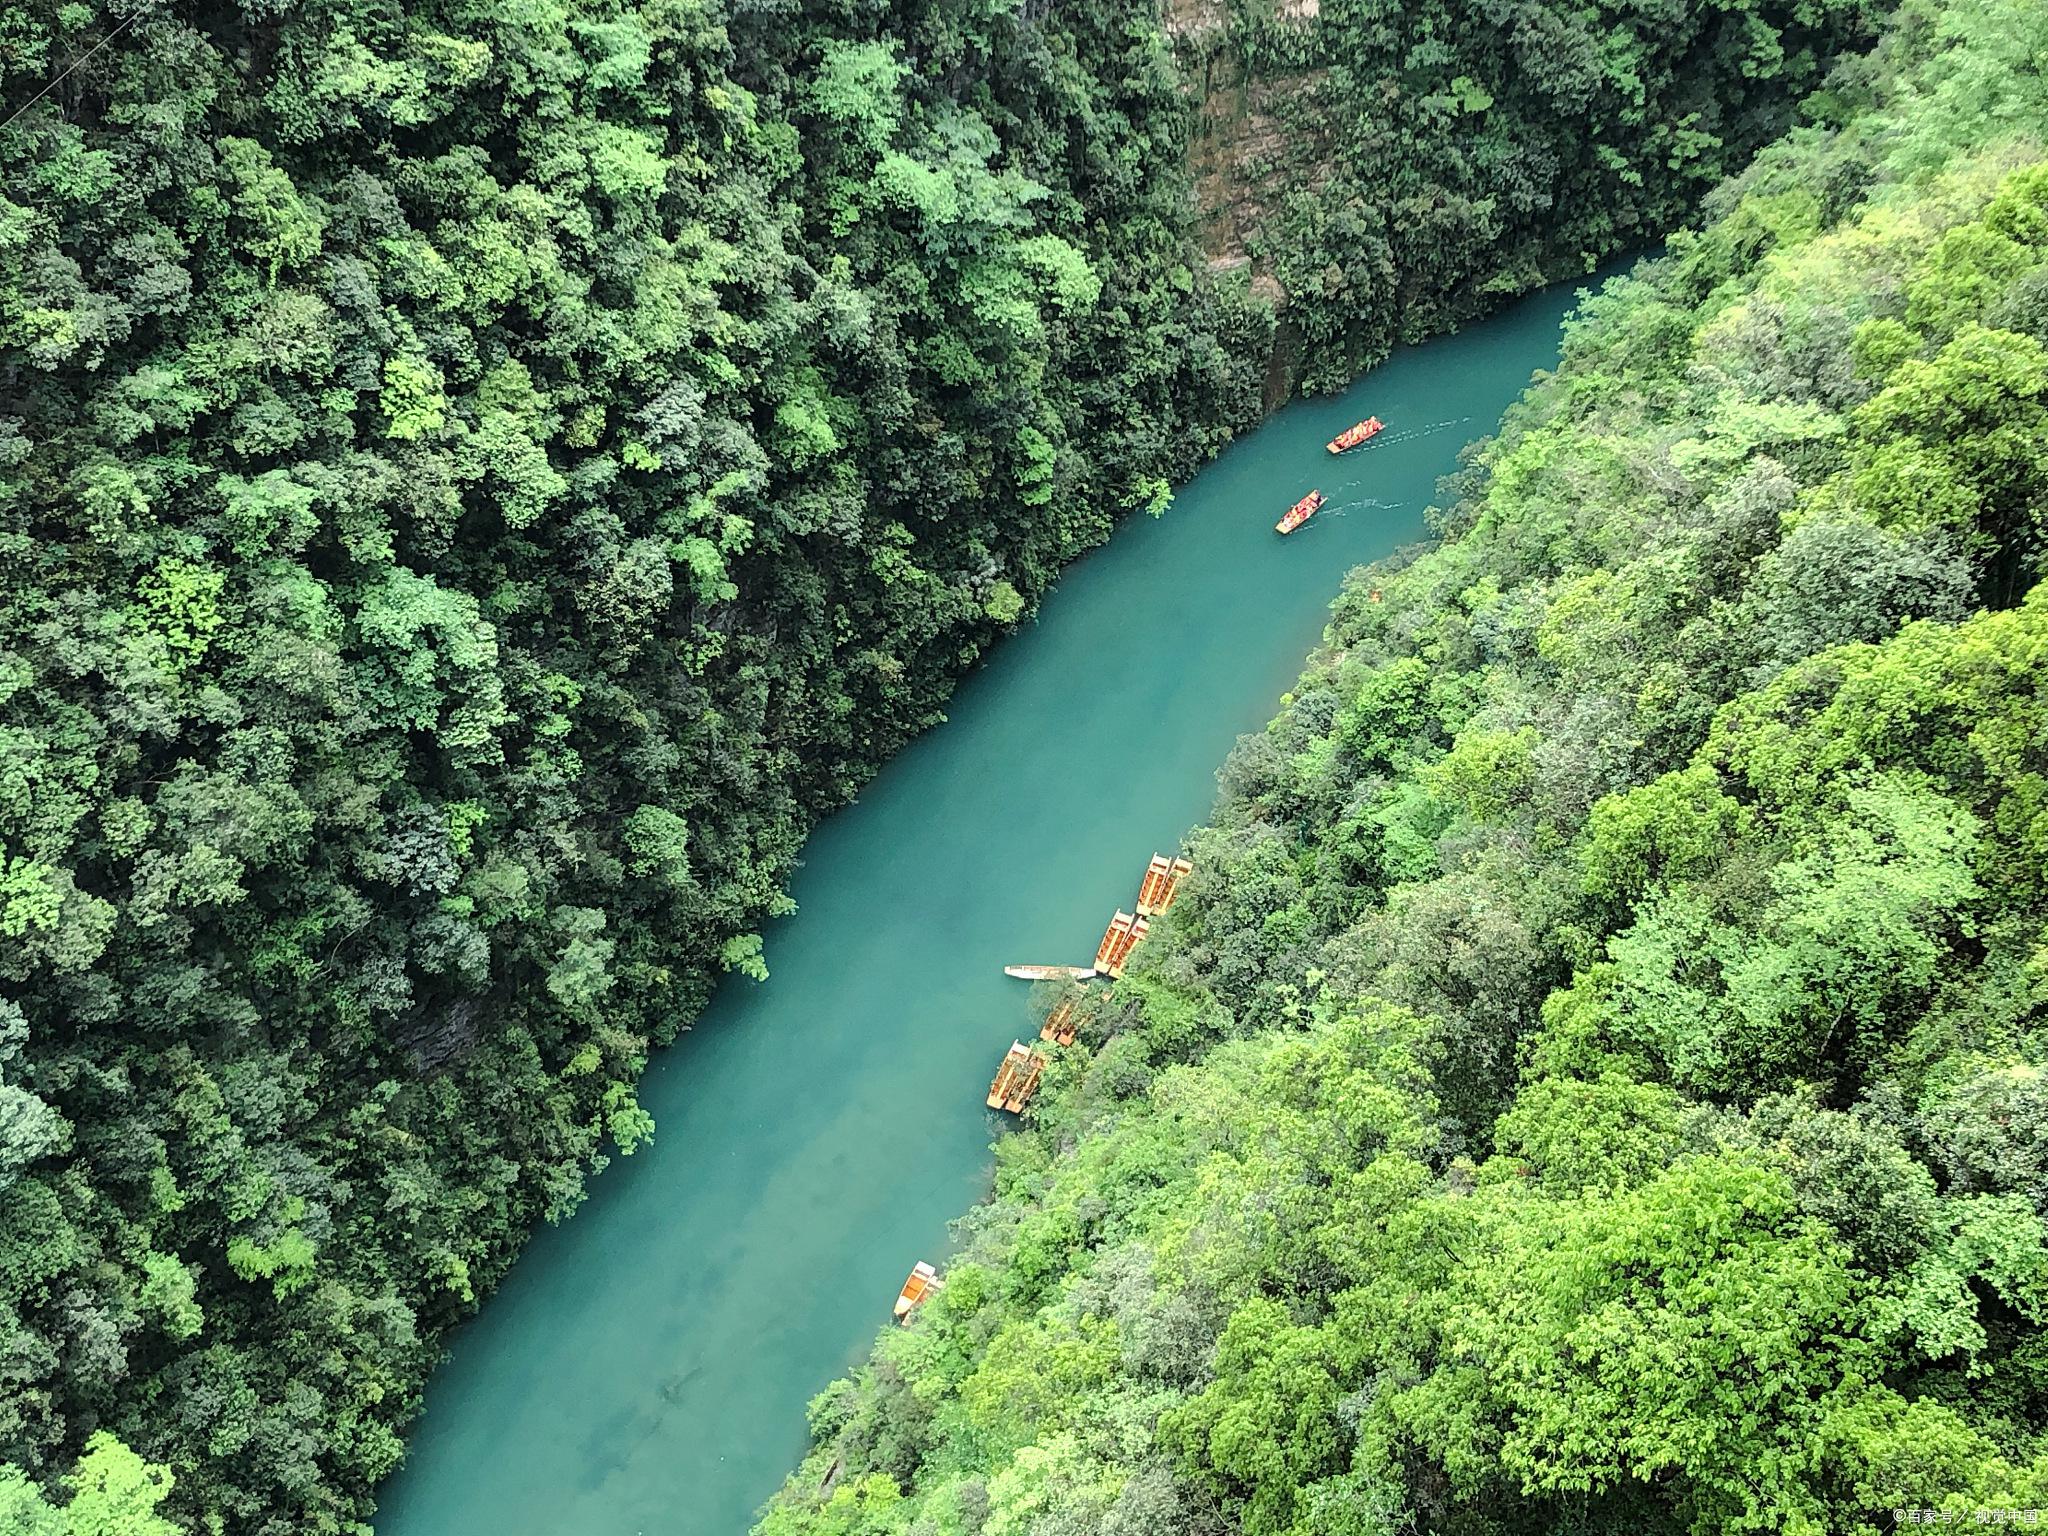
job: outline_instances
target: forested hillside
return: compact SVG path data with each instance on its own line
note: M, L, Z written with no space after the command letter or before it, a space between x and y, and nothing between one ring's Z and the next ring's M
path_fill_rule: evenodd
M0 1277L0 1497L85 1530L92 1499L133 1499L193 1529L302 1535L353 1528L390 1469L442 1331L500 1276L532 1222L571 1210L590 1171L651 1133L632 1090L650 1047L684 1027L723 969L758 970L758 938L808 826L939 708L961 669L1036 603L1059 568L1256 415L1275 319L1240 278L1213 280L1191 236L1185 85L1151 5L728 5L697 0L164 5L125 0L112 12L33 2L0 15ZM1863 0L1742 0L1671 27L1633 7L1516 0L1484 27L1439 35L1457 7L1361 8L1403 63L1348 110L1519 71L1498 39L1534 27L1598 65L1582 86L1635 104L1587 131L1581 89L1517 94L1514 122L1584 139L1605 175L1523 166L1519 229L1571 202L1554 254L1583 267L1738 167L1839 47L1865 41ZM1394 113L1417 158L1400 196L1462 207L1417 249L1359 245L1341 220L1318 238L1357 271L1349 306L1379 330L1424 328L1535 276L1461 190L1427 179L1484 110L1467 91L1464 113ZM1741 98L1742 113L1692 123L1700 92ZM1686 155L1640 126L1686 120Z
M1803 126L1712 199L1702 226L1583 310L1556 375L1540 380L1448 488L1439 550L1355 577L1282 715L1233 755L1185 895L1120 985L1091 991L1078 1044L1059 1053L1033 1127L999 1144L997 1195L965 1220L944 1291L812 1407L817 1450L764 1517L762 1536L1545 1533L1883 1532L1921 1512L1971 1524L2048 1506L2048 877L2048 109L2048 11L2028 0L1909 0L1875 59L1846 66Z
M1690 4L1573 8L1525 4L1394 4L1352 0L1168 0L1169 28L1184 73L1200 86L1192 143L1205 246L1226 262L1241 260L1284 307L1273 376L1333 389L1384 358L1392 343L1434 334L1514 293L1586 271L1585 254L1641 248L1686 216L1703 188L1744 164L1728 150L1763 143L1785 124L1786 82L1813 79L1853 18L1848 6L1792 7L1762 25L1754 7Z

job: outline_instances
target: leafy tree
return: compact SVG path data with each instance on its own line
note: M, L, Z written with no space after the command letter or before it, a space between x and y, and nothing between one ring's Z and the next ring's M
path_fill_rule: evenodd
M964 1220L948 1293L821 1400L812 1455L769 1509L764 1530L831 1530L849 1477L888 1480L880 1530L1240 1530L1274 1533L1888 1531L1900 1510L2026 1509L2048 1489L2042 964L2048 584L2038 584L2030 404L2034 300L2048 12L2013 0L1909 0L1873 58L1844 68L1800 129L1711 197L1701 226L1580 309L1562 358L1446 485L1442 544L1355 575L1283 712L1233 753L1210 825L1189 837L1197 873L1039 1099L1035 1125L999 1143L994 1197ZM1679 169L1712 160L1725 117L1644 123L1668 40L1523 7L1509 54L1546 65L1505 87L1459 46L1498 17L1345 16L1404 66L1315 85L1320 33L1282 16L1232 19L1251 72L1304 81L1301 121L1373 83L1414 113L1480 122L1548 91L1590 113L1590 163L1624 181L1632 165L1601 124L1635 123ZM1516 213L1446 198L1401 220L1289 202L1291 226L1386 261L1412 228L1455 270L1458 228L1510 228ZM1323 340L1385 293L1309 242L1325 310L1295 300ZM1731 26L1712 46L1749 80L1792 68L1786 33Z

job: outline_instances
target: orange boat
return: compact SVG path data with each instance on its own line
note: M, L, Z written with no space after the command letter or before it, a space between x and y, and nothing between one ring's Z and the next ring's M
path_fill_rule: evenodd
M1326 499L1320 490L1314 490L1294 505L1275 526L1277 532L1283 535L1290 533L1299 527L1324 505Z
M907 1325L911 1311L918 1305L944 1288L944 1282L939 1279L934 1268L927 1262L919 1261L914 1266L895 1303L894 1314L898 1321Z
M1098 974L1120 979L1130 953L1145 936L1148 928L1148 918L1118 909L1099 946L1095 967Z
M1068 997L1060 1001L1048 1016L1041 1029L1040 1038L1052 1041L1061 1046L1071 1046L1077 1037L1078 1025L1074 1018L1076 998Z
M1384 429L1384 425L1377 417L1373 416L1348 428L1327 444L1327 451L1334 455L1343 453L1363 443Z
M1047 1063L1047 1057L1019 1042L1013 1042L991 1085L987 1099L987 1106L992 1109L1001 1109L1014 1114L1021 1113L1035 1092Z
M1164 912L1173 903L1180 880L1192 870L1191 862L1182 856L1170 859L1163 855L1154 854L1143 879L1137 902L1138 915L1150 917Z

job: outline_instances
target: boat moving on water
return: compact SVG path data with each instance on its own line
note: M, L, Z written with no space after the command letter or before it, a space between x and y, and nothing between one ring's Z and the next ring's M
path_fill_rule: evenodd
M1059 977L1065 977L1078 982L1086 981L1096 976L1094 968L1062 965L1011 965L1004 967L1004 974L1012 978L1033 981Z
M1283 535L1289 534L1299 527L1324 505L1326 499L1320 490L1314 490L1295 504L1275 526L1277 532Z
M1333 455L1341 454L1363 443L1384 429L1384 425L1375 415L1346 429L1328 443L1327 450Z

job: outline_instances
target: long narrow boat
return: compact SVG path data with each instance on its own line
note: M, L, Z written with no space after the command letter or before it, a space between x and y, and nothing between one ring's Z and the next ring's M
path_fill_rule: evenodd
M1326 498L1320 490L1313 490L1293 506L1275 526L1278 533L1286 535L1296 530L1324 505Z
M1004 974L1012 978L1033 981L1063 977L1079 982L1093 978L1097 974L1093 968L1061 965L1012 965L1004 967Z
M944 1288L944 1282L938 1277L934 1267L927 1262L918 1261L900 1291L894 1307L894 1315L898 1321L907 1325L911 1311L918 1305Z
M1100 944L1095 960L1096 972L1120 980L1130 953L1146 935L1150 920L1140 915L1125 912L1118 909Z
M1021 1042L1013 1042L991 1085L987 1098L987 1107L1020 1115L1036 1091L1048 1059L1044 1055L1027 1047Z
M1155 853L1142 880L1136 908L1138 915L1149 917L1156 916L1168 909L1176 896L1179 883L1192 869L1191 861L1184 857L1169 858Z
M1341 454L1363 443L1384 429L1384 424L1375 415L1346 429L1327 444L1327 451L1333 455Z
M1077 1037L1078 1025L1074 1017L1078 993L1062 999L1049 1014L1041 1029L1040 1038L1051 1041L1063 1047L1073 1045Z
M1032 1051L1027 1062L1023 1064L1020 1073L1013 1081L1002 1106L1008 1113L1021 1114L1035 1094L1048 1060L1042 1053Z

